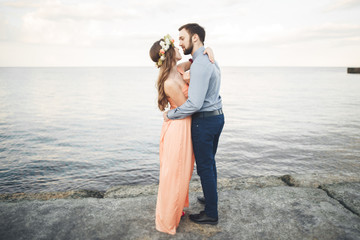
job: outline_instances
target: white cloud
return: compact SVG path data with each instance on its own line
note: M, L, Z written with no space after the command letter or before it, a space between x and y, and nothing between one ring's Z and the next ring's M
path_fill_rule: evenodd
M347 44L351 43L354 44L353 39L360 37L360 24L338 24L328 23L325 24L303 28L289 33L274 40L274 42L281 44L288 44L306 42L317 42L321 41L332 42L337 42L341 41L343 44Z
M62 44L77 43L77 45L87 45L91 44L91 36L83 36L84 29L89 29L88 24L80 24L70 19L66 20L54 21L37 17L32 14L28 14L23 17L22 36L21 41L26 43L45 44ZM78 30L81 29L81 31Z
M271 42L280 35L284 34L285 29L283 25L279 24L261 25L250 28L244 29L240 26L235 23L223 27L221 26L215 30L216 34L212 34L215 39L212 41L223 45L236 44L257 45L261 43ZM231 32L231 34L225 34Z
M1 16L0 14L0 41L12 41L19 38L20 34L21 35L19 26L13 24L9 19L4 16Z
M180 24L176 23L176 19L181 19L182 15L188 11L189 6L180 0L176 3L162 0L158 0L154 2L146 2L141 7L139 2L128 2L119 7L109 4L97 2L70 4L66 4L60 1L47 1L35 2L21 1L5 4L8 6L19 8L31 8L22 18L22 37L18 40L26 43L45 44L54 44L86 46L110 46L114 47L139 41L139 38L154 41L151 37L157 35L153 32L158 30L159 34L155 39L166 33L169 29L176 31L181 24L186 23L185 21ZM203 1L194 3L194 8L198 9L197 13L193 19L195 21L202 19L203 22L214 23L225 16L230 21L229 17L239 16L244 10L240 7L238 3L225 2L227 8L221 8L222 4ZM219 8L221 10L208 14L215 8Z
M41 18L57 20L67 19L82 20L107 20L126 19L137 16L137 11L134 9L115 9L110 6L106 5L102 3L85 3L69 5L64 4L60 2L51 2L51 3L43 5L39 8L32 14L34 17Z
M73 3L69 4L59 0L51 1L46 0L28 1L22 1L8 2L2 3L3 6L27 10L22 17L22 35L17 40L22 42L40 44L54 44L86 46L97 46L106 45L110 43L112 47L123 44L126 39L136 37L135 42L141 35L148 35L146 39L150 40L152 36L156 36L155 31L159 32L157 38L169 31L170 29L176 31L179 26L189 21L206 23L207 26L219 26L219 20L232 22L238 17L245 14L247 10L241 6L241 2L230 0L221 2L217 1L197 1L192 3L191 7L196 10L196 14L192 14L188 3L179 0L175 1L160 0L148 1L130 1L118 3L111 2L111 3L97 1ZM177 19L188 19L184 21L177 22Z
M349 9L353 8L358 7L360 6L360 0L339 0L334 3L328 6L326 10L329 11L333 11L341 9Z
M10 30L8 25L9 25L8 21L2 16L0 16L0 30L1 28L0 35L0 40L8 40L8 35L10 31L8 30Z
M9 5L21 8L26 8L30 6L33 8L22 17L22 35L19 41L38 44L63 44L83 46L92 46L94 43L103 41L108 43L107 38L117 40L125 33L120 31L122 23L137 16L137 11L130 8L125 8L117 9L102 3L84 3L67 5L59 1L53 1L51 2L36 3L22 2L16 2Z
M320 25L307 27L303 28L287 29L283 26L278 24L258 26L248 30L242 31L235 25L230 25L222 29L224 32L219 32L213 36L216 40L216 44L225 45L238 45L271 47L274 46L290 45L308 42L321 42L323 41L336 43L341 42L344 44L356 44L360 45L360 43L355 40L360 38L360 24L335 24L329 23ZM226 31L230 31L232 29L233 34L229 38L225 33ZM234 29L239 29L238 32Z
M280 54L283 58L282 64L289 55L289 65L293 59L294 54L299 53L295 49L312 52L318 51L320 55L319 45L326 56L327 52L339 52L346 44L356 50L348 53L354 60L356 51L360 51L359 47L360 29L356 11L347 11L325 12L321 9L351 9L359 5L359 1L346 1L320 0L315 3L309 0L302 2L290 2L286 0L278 0L274 2L250 0L228 0L220 1L202 0L198 1L176 0L131 1L99 0L23 0L19 1L9 1L0 3L0 48L6 50L10 60L21 59L22 63L27 59L33 58L13 55L14 49L20 49L15 53L30 54L34 52L40 55L37 59L43 64L52 48L54 54L67 53L54 58L52 64L56 65L57 58L60 65L66 65L66 56L70 64L80 65L87 64L102 65L106 61L106 65L149 65L148 50L153 42L169 32L177 40L178 27L189 22L197 22L206 28L206 45L214 47L219 60L227 64L234 64L235 55L242 55L244 62L265 65L269 60L274 66L272 54L278 54L279 49L287 49ZM7 61L5 52L0 58L0 64ZM3 46L12 46L12 52ZM31 51L20 51L23 49L31 49ZM36 63L30 60L30 64ZM74 54L78 55L75 59Z
M40 1L7 1L9 2L5 2L1 3L1 5L9 7L18 8L32 8L39 7L40 5ZM48 1L42 1L42 3L46 3Z

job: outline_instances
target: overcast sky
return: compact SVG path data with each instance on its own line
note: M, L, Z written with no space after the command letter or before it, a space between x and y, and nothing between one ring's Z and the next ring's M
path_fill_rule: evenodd
M88 0L32 0L8 1L0 0L0 66L153 66L148 53L152 43L168 33L174 37L178 45L178 29L181 25L191 22L197 22L206 29L205 45L213 48L217 61L223 66L360 66L360 0L218 0L214 1L156 0L149 1L125 0L106 0L102 1Z

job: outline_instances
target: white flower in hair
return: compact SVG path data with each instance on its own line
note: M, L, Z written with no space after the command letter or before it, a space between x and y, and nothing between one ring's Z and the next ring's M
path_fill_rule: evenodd
M162 66L163 61L166 59L165 54L168 49L172 46L174 47L174 40L168 33L165 37L164 35L164 40L159 41L161 42L159 43L162 48L160 49L159 54L160 57L156 65L159 67Z

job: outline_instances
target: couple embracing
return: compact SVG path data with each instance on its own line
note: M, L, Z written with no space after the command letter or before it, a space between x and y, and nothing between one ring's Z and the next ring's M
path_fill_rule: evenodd
M191 23L179 27L179 44L185 55L191 54L192 58L187 62L176 64L182 58L178 48L174 46L174 40L168 35L153 44L150 50L150 56L160 70L157 82L158 98L158 107L163 112L170 103L170 110L163 113L164 121L161 132L160 143L160 168L159 185L156 208L156 230L170 234L175 234L181 218L185 215L183 208L189 206L189 185L193 170L195 159L198 173L200 177L204 197L198 197L199 202L205 205L205 209L199 213L189 215L190 220L199 224L210 224L214 225L218 223L217 173L216 169L215 156L220 135L224 125L224 116L222 110L222 102L219 94L220 88L220 69L217 62L213 60L212 49L204 49L205 31L199 24Z

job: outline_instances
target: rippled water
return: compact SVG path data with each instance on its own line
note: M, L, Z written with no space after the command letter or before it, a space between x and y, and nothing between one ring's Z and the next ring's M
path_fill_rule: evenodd
M114 185L155 183L158 178L158 146L162 117L156 106L156 96L155 82L158 71L154 68L135 68L0 68L0 192L21 192L62 191L72 189L90 189L105 190ZM345 68L240 68L222 67L222 94L226 123L221 137L217 157L218 177L230 177L289 174L294 173L360 173L360 75L347 74Z

